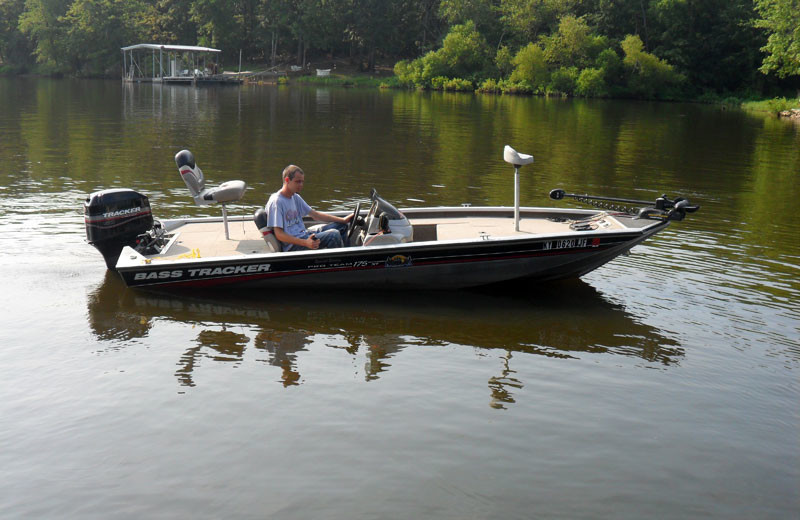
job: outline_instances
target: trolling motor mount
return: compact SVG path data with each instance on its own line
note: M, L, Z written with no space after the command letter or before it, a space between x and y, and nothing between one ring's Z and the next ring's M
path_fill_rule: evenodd
M552 200L561 200L565 197L569 197L579 201L599 208L622 212L634 215L638 218L658 219L679 221L684 219L687 213L694 213L700 209L700 205L691 205L688 199L681 197L671 200L665 194L657 198L653 203L642 200L567 193L562 189L552 189L549 195Z

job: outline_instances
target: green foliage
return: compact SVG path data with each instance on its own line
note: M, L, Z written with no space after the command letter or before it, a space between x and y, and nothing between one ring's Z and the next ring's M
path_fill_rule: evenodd
M505 94L533 94L538 92L530 84L525 81L502 80L499 84L501 91Z
M469 22L474 24L475 28L483 34L489 36L493 42L503 33L503 28L501 22L497 17L496 13L495 2L491 0L440 0L438 12L442 19L453 26L465 24Z
M409 86L427 88L442 89L440 78L467 77L474 77L484 70L489 62L488 46L482 36L476 31L474 23L470 21L462 25L454 26L443 41L442 47L436 51L430 51L421 58L410 62L402 61L395 64L394 71L400 82Z
M476 29L473 22L469 21L462 25L457 25L452 28L443 41L442 48L436 52L446 68L451 75L462 76L469 75L481 71L486 67L489 55L486 41Z
M764 112L776 115L781 112L795 108L800 108L800 99L773 98L768 100L756 101L742 103L742 108L752 111L759 112Z
M34 45L34 52L37 62L50 68L55 72L60 72L66 68L66 59L63 42L66 38L67 28L63 22L63 16L67 11L70 4L68 0L26 0L25 9L19 19L19 30L30 38Z
M617 83L622 80L624 70L622 60L616 52L613 49L609 48L604 50L600 53L595 61L596 67L600 68L603 72L605 81L610 84Z
M340 75L318 76L311 75L309 76L299 76L294 81L300 84L306 84L324 86L330 86L371 88L375 88L381 86L382 80L366 75Z
M497 80L492 78L484 80L476 90L477 91L483 93L498 93L502 92Z
M755 5L760 17L755 23L756 27L765 30L768 36L767 43L760 49L767 54L759 70L765 74L774 73L780 78L785 78L791 76L800 76L800 0L755 0Z
M512 62L515 68L509 79L513 82L526 82L536 92L543 92L550 79L550 74L544 52L540 46L534 43L530 43L516 54Z
M330 63L347 57L360 70L374 70L376 60L386 62L404 58L396 64L394 84L417 88L443 88L456 77L488 91L545 93L549 91L587 96L630 96L653 98L696 96L709 92L719 96L760 94L771 88L776 93L798 88L800 79L800 0L396 0L0 0L0 62L5 70L26 70L83 75L117 75L120 46L144 42L212 46L224 50L223 63L237 64L240 49L246 62L276 65ZM451 84L452 89L467 88L466 84Z
M643 41L636 35L629 35L622 41L621 46L625 54L623 63L630 72L629 79L629 89L633 95L649 98L655 97L660 98L666 97L669 93L670 89L684 80L683 76L674 71L672 65L643 50Z
M683 88L692 93L711 88L717 92L739 90L745 84L763 80L757 72L761 59L759 48L764 44L763 37L753 25L755 14L752 0L659 0L648 5L647 16L648 31L632 30L627 34L639 34L645 44L645 50L672 64L688 80Z
M542 34L554 31L562 18L573 13L579 4L579 0L500 0L498 9L503 26L511 29L512 38L524 43L534 41Z
M9 63L16 64L18 67L6 67L9 71L22 69L29 61L29 57L33 49L31 43L20 30L18 21L25 8L25 0L0 0L0 63Z
M442 76L431 78L430 84L432 90L455 91L473 91L474 87L471 81L459 78L449 78Z
M553 72L549 83L547 89L548 94L572 95L575 91L580 72L577 67L571 66L573 67L561 67Z
M119 49L136 36L136 28L130 23L139 19L137 15L143 12L143 7L138 3L125 0L75 0L62 18L66 28L65 49L67 58L73 71L79 74L93 75L102 74L117 67L119 63ZM106 42L104 46L99 47L94 43L98 41Z
M507 77L513 70L513 55L510 50L509 47L504 45L499 48L495 56L495 64L500 74Z
M558 31L549 36L544 36L540 38L548 63L553 65L574 66L583 67L591 64L599 53L608 46L607 38L591 34L590 29L584 19L569 15L562 18L559 23Z
M605 81L605 74L602 69L592 68L586 68L581 71L577 79L575 91L577 95L588 97L604 97L609 93Z

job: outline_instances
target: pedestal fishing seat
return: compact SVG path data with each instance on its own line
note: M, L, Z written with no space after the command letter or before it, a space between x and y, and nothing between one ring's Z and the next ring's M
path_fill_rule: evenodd
M520 213L519 206L520 208L519 197L520 192L519 179L519 169L523 166L534 162L534 158L532 155L519 153L509 145L504 146L504 161L514 166L515 172L514 213L515 227L515 231L519 232Z
M247 187L244 181L237 180L225 182L214 188L205 188L205 179L202 171L196 164L193 154L188 150L182 150L176 154L175 161L181 175L197 205L208 205L216 203L221 203L226 239L229 239L226 204L239 201L243 196Z

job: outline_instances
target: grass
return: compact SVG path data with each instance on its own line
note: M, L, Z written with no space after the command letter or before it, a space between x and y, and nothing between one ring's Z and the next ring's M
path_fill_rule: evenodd
M371 76L353 75L343 75L333 74L329 76L316 76L312 75L290 78L290 83L294 83L323 86L355 87L366 88L377 88L382 86L387 80L386 78L376 78Z
M800 99L773 98L772 99L757 101L749 101L741 104L742 108L749 111L771 113L769 114L777 115L781 112L795 108L800 108Z

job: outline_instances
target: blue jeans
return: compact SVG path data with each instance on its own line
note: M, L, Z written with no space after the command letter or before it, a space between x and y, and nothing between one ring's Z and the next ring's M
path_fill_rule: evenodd
M346 242L348 225L349 224L332 222L322 226L315 226L308 230L307 233L299 238L306 238L313 234L319 239L319 249L343 247ZM307 247L290 244L287 251L298 251L307 250Z

